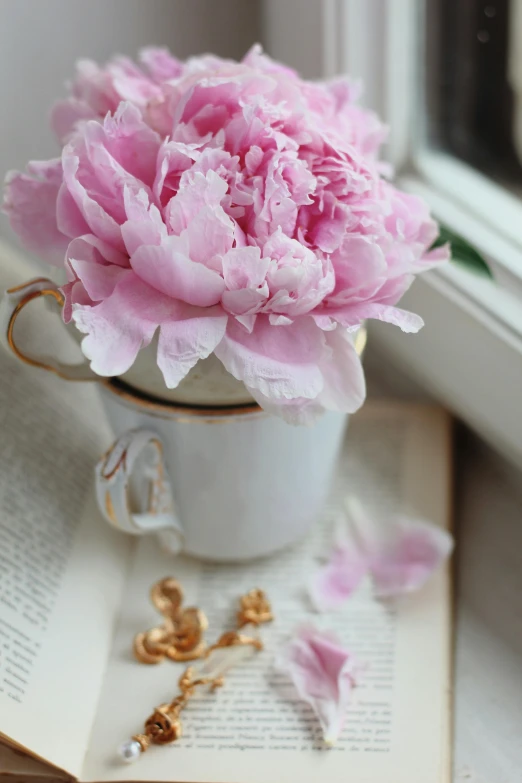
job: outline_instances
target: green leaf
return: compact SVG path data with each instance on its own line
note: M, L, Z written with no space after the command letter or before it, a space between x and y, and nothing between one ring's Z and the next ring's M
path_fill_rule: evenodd
M493 275L488 264L480 253L476 249L460 236L456 234L445 226L441 224L439 227L439 236L433 244L431 249L439 247L447 243L450 244L452 261L477 274L493 279Z

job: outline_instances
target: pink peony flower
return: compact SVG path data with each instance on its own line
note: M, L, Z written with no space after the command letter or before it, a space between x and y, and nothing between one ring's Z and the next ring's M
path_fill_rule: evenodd
M86 335L81 346L94 371L105 376L124 374L158 331L158 363L168 387L173 389L199 360L214 352L230 373L243 382L260 405L294 423L309 421L325 409L354 412L365 397L364 375L350 335L367 317L385 320L413 333L423 325L421 319L394 306L417 274L447 259L446 249L427 252L438 232L425 204L383 180L377 153L386 131L373 114L356 105L356 89L343 78L321 84L302 81L295 72L271 60L255 46L240 63L206 55L180 62L164 50L144 49L139 67L126 58L116 58L102 68L88 61L79 62L70 97L55 106L52 121L63 146L61 159L29 164L26 174L10 173L6 186L5 207L14 228L29 247L67 270L65 317Z

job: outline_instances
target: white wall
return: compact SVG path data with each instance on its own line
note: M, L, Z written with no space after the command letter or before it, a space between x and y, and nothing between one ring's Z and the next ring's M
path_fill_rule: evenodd
M116 52L133 55L144 45L167 45L180 58L203 51L211 51L225 56L240 57L249 46L259 38L259 0L0 0L0 182L8 169L22 169L28 160L55 156L57 147L47 121L50 106L56 98L65 94L64 83L72 75L75 59L87 56L101 62ZM0 235L13 239L6 218L1 216Z
M263 0L261 12L262 20L262 39L267 52L276 59L283 61L300 72L304 78L318 78L324 76L327 63L327 54L324 50L325 23L328 17L328 6L331 0Z

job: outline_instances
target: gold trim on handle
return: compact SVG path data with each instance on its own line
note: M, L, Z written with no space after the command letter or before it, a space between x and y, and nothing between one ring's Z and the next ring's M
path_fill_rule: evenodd
M126 447L122 452L112 469L106 473L107 465L114 449L114 444L112 444L110 448L103 454L100 461L104 461L101 470L101 475L103 479L110 480L120 468L126 469L127 452L128 448Z
M39 278L34 278L21 284L8 289L6 291L7 294L12 294L17 293L27 287L33 285L37 283L45 283L50 282L49 278L41 277L37 277ZM63 296L60 294L62 297L62 305L63 303Z
M79 380L83 381L90 380L99 380L97 376L91 378L87 377L79 378L69 374L64 370L60 369L56 366L24 354L17 345L14 338L14 328L16 319L23 308L32 301L43 296L52 296L61 308L65 301L63 294L58 289L52 288L45 288L40 290L30 292L18 302L10 316L8 324L6 337L10 350L23 362L31 366L37 367L52 372L62 379L72 381ZM51 282L49 279L41 278L35 278L21 285L8 289L6 294L14 294L30 286L38 283Z

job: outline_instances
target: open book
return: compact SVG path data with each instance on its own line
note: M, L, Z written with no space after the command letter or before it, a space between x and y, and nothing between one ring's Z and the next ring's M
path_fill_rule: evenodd
M165 554L153 539L130 539L105 526L94 506L92 480L94 463L112 439L93 384L69 384L0 354L0 742L0 778L17 782L71 777L84 781L178 781L185 783L335 783L450 783L450 580L448 570L438 572L421 592L390 606L373 600L369 586L363 586L341 611L315 616L303 590L320 557L326 554L347 492L355 492L370 509L387 513L402 508L446 527L450 508L450 421L438 408L370 402L350 421L344 453L330 503L312 534L299 545L271 558L234 566L206 564ZM115 754L120 743L139 731L154 707L174 697L183 664L140 665L132 656L133 634L157 624L158 618L147 596L152 583L170 574L182 581L187 603L202 607L209 617L209 640L233 626L233 612L239 595L256 586L267 591L277 621L263 629L266 650L227 675L224 688L191 702L183 715L184 737L172 746L151 748L134 766L124 766ZM296 625L308 621L332 629L367 666L353 697L340 740L333 749L323 749L315 717L273 666L274 653ZM4 270L2 284L15 282Z

